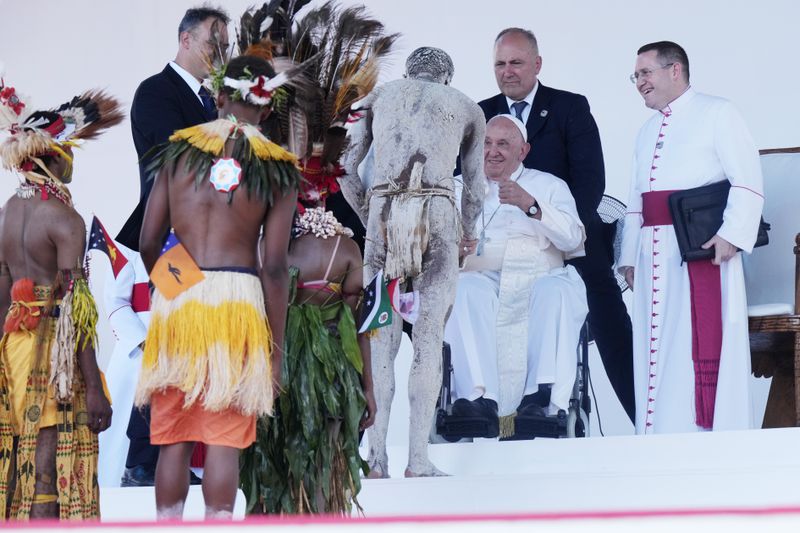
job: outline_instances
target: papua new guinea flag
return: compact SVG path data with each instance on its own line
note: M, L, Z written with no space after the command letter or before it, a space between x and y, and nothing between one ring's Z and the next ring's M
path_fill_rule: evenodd
M96 216L94 216L90 230L88 250L96 249L104 253L109 257L114 277L116 278L128 261L110 237L102 224Z

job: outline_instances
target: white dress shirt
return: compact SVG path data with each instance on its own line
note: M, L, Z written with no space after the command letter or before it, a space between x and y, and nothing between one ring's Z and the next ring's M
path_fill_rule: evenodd
M199 95L199 91L202 85L200 80L199 80L186 70L174 61L170 61L169 64L177 74L179 74L189 87L198 99L202 105L204 105L202 100Z
M525 101L527 104L523 110L521 115L521 119L524 124L526 124L531 111L534 98L536 93L538 89L539 84L538 79L531 92L522 100L514 100L506 96L506 98L510 114L515 115L511 105L519 101Z

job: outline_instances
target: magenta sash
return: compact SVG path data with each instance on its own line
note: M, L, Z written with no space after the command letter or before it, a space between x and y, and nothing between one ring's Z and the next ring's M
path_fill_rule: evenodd
M709 260L687 262L690 285L690 293L692 332L692 355L695 377L695 394L696 424L709 430L713 427L715 401L722 342L721 292L720 268ZM668 205L668 197L673 191L655 191L642 194L643 206L642 213L644 226L672 225L672 219Z

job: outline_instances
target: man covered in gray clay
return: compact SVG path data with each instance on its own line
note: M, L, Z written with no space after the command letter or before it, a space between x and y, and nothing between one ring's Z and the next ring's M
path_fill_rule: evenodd
M403 278L406 287L418 292L420 305L412 336L414 354L409 381L410 419L409 456L405 477L444 475L428 459L427 441L441 384L442 362L441 351L445 321L453 305L458 277L458 264L463 255L463 243L476 237L464 233L463 228L471 231L481 210L483 192L482 175L485 120L481 109L465 95L449 86L454 70L451 58L442 49L423 47L413 51L406 61L406 79L390 82L378 88L363 101L365 117L351 132L351 144L344 161L346 174L342 179L342 192L366 225L365 280L369 280L383 268L386 279ZM371 343L374 385L377 408L375 425L368 430L370 477L388 477L388 461L385 443L394 388L394 363L401 339L402 321L396 314L391 325L377 329ZM462 158L464 189L459 213L454 192L453 166L460 149ZM370 151L372 182L365 187L357 169Z

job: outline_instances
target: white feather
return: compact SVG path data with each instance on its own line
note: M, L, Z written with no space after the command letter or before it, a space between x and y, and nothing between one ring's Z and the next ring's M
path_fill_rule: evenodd
M267 17L262 23L259 30L260 34L261 35L262 35L270 28L273 21L273 17Z
M255 85L254 81L247 79L236 79L228 77L224 77L224 85L231 88L235 89L244 90L242 89L248 90Z
M264 87L267 91L273 91L288 81L288 77L285 72L278 73L274 78L268 80Z

